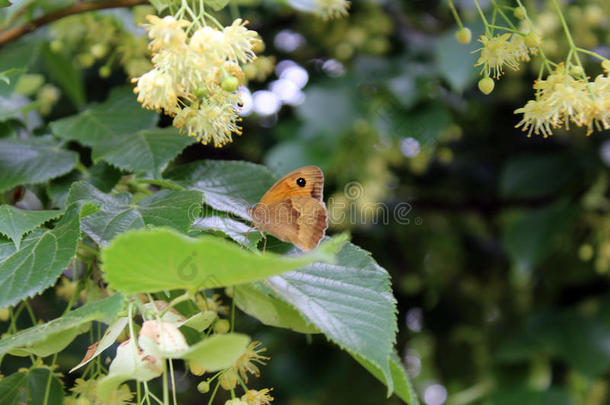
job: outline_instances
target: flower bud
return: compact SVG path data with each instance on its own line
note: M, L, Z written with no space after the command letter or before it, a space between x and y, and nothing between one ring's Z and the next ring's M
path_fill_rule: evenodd
M9 319L10 313L8 308L1 308L0 311L0 321L6 321Z
M208 392L209 392L210 386L208 382L207 381L203 381L198 384L197 389L200 393L204 394Z
M581 77L584 75L584 71L582 67L580 66L571 66L570 71L571 74L576 77Z
M99 76L102 78L106 78L110 76L111 72L111 68L108 66L101 66L99 70Z
M236 77L232 76L228 76L222 81L221 85L224 91L233 92L237 90L239 86L239 81Z
M471 30L469 28L463 27L456 32L455 36L457 41L462 44L466 44L470 43L472 36Z
M520 6L514 9L514 16L519 19L521 19L525 18L526 14L525 9L522 7Z
M478 85L479 89L483 94L488 95L493 91L495 84L493 80L489 77L485 77L478 82Z
M205 373L205 369L203 367L199 362L195 361L191 361L189 365L191 373L194 375L199 376L203 375Z
M540 44L540 38L536 33L532 32L531 32L526 35L525 40L524 40L527 47L532 48L538 47Z
M214 325L214 330L216 333L223 334L227 333L230 329L230 323L228 320L224 319L218 319Z

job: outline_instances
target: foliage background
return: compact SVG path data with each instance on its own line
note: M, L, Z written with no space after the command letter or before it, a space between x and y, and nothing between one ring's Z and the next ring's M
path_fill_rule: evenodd
M535 72L527 68L507 74L488 97L476 90L477 73L473 68L475 43L460 46L453 37L456 27L446 4L436 1L353 1L349 18L325 22L274 2L240 4L241 14L260 32L267 45L266 54L296 61L310 72L303 105L283 108L273 117L248 116L244 122L244 135L225 148L215 149L197 144L187 147L175 164L204 158L245 160L264 163L279 174L306 164L318 164L326 174L326 195L340 202L348 182L355 181L363 186L360 198L348 200L364 213L359 224L335 224L330 233L349 228L355 243L371 251L376 260L391 273L399 311L398 348L424 404L441 405L447 392L446 404L609 404L608 375L610 368L610 328L608 282L610 263L610 227L607 192L610 145L607 131L586 138L583 131L559 132L551 139L528 138L516 128L514 110L531 97ZM309 339L287 331L265 328L253 319L241 314L237 325L266 344L272 357L261 378L260 386L273 386L277 403L291 405L400 403L395 397L382 401L386 389L348 356L319 336ZM69 60L56 60L43 50L38 56L27 53L36 44L45 47L53 36L43 29L0 51L0 71L13 67L14 60L37 57L32 69L63 90L60 100L45 117L32 110L27 120L48 123L74 113L85 103L105 100L111 89L125 85L127 78L119 69L104 79L99 76L100 61L86 69L73 68ZM576 40L608 56L609 20L587 30L587 8L604 1L573 1L567 7ZM410 203L409 223L374 223L366 206L380 201L393 207L402 202ZM292 52L284 52L273 45L278 33L287 29L303 34L304 44ZM43 317L61 307L51 291L35 302ZM62 369L77 363L85 343L76 341L62 359ZM475 36L482 31L469 1L460 10ZM198 403L198 393L188 402L193 381L178 378L187 403ZM0 135L8 136L16 129L4 118ZM251 91L268 84L251 82ZM116 14L120 20L130 17L122 11ZM565 45L556 40L558 54ZM326 63L331 58L344 67ZM415 143L420 151L412 157ZM11 109L2 107L5 118Z

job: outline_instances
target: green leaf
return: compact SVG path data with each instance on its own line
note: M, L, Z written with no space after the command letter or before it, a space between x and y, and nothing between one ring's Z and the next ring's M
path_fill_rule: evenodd
M357 113L352 102L345 102L353 97L352 89L344 87L340 87L333 83L327 83L327 85L308 86L306 92L306 98L304 103L296 107L296 112L300 119L316 131L325 131L333 133L339 133L344 130L346 122L353 122L357 117ZM332 114L327 113L332 110Z
M67 205L78 201L83 202L87 201L100 205L99 211L83 219L81 229L100 245L106 245L114 237L130 229L142 228L147 225L168 226L186 233L194 220L200 215L202 200L201 193L194 191L178 191L164 190L155 193L151 196L135 204L130 193L125 193L113 195L103 193L88 183L81 181L73 184L67 199Z
M57 210L39 211L34 211L24 210L8 205L0 205L0 232L12 239L15 244L16 249L19 249L20 242L23 235L44 223L59 216L63 213Z
M111 288L128 294L180 289L191 289L221 287L261 280L270 276L298 268L315 261L332 259L333 250L338 250L337 241L327 241L310 253L289 257L268 252L263 255L253 253L221 238L206 235L196 239L182 235L170 229L155 229L130 231L116 237L102 252L102 261L105 278Z
M229 0L205 0L205 4L210 6L213 10L218 11L224 8L229 2Z
M160 178L162 172L168 164L172 160L187 146L193 144L196 140L192 137L179 135L177 128L170 127L166 128L141 130L133 134L127 134L96 143L93 149L93 157L94 161L104 160L117 167L134 173L145 172L152 173L154 178Z
M436 47L435 54L440 75L448 82L454 91L461 93L472 85L478 76L477 70L473 67L477 60L478 54L471 53L471 50L479 47L477 42L466 45L461 44L456 41L454 30L451 30L439 39ZM473 38L479 37L474 32Z
M8 0L0 0L0 8L8 7L13 4Z
M390 357L390 365L391 373L394 385L394 393L410 405L419 405L419 401L406 370L399 357L393 352Z
M37 233L35 238L26 238L22 243L20 249L0 263L0 308L13 305L21 300L39 293L55 283L57 279L68 265L75 254L80 235L79 224L79 207L73 205L67 209L63 217L53 229L41 233Z
M164 11L168 7L171 0L150 0L151 5L156 9L158 14L159 14Z
M409 405L419 405L418 397L413 388L409 377L399 357L394 352L390 356L390 366L391 376L394 387L394 394L395 394ZM357 361L380 381L385 384L385 379L380 369L361 357L356 355L352 355Z
M527 278L530 273L540 262L546 258L553 248L557 235L572 221L576 214L576 208L563 203L559 203L545 208L531 211L506 226L502 235L503 244L509 255L519 275Z
M104 337L90 346L89 347L84 357L79 364L72 368L69 372L71 373L85 365L95 358L114 343L128 323L129 319L128 317L120 317L108 327L104 333Z
M346 244L337 255L335 264L319 263L309 264L299 269L279 276L271 277L266 282L279 297L299 310L306 320L313 324L329 338L351 354L362 357L379 369L388 387L388 395L393 391L393 387L389 357L392 352L396 331L396 304L390 288L390 279L388 273L371 258L369 253L352 244Z
M11 83L9 77L16 74L25 72L27 70L24 68L11 68L11 69L1 72L0 73L0 81L4 81L7 85ZM0 0L1 3L2 0ZM2 7L1 4L0 7Z
M101 161L93 165L84 173L80 170L74 170L67 174L58 178L51 180L47 188L47 192L49 196L58 207L62 208L66 206L66 200L72 185L79 180L83 180L91 184L102 192L110 192L120 179L122 174L120 170L112 166L105 162Z
M0 403L3 405L38 405L43 404L46 396L48 404L62 404L64 400L63 386L57 377L51 374L51 370L47 368L34 368L27 371L18 372L0 380ZM47 394L47 385L48 387L48 397Z
M0 175L0 191L4 191L18 185L40 183L67 173L75 166L78 160L78 153L62 149L51 136L28 139L0 139Z
M202 191L204 195L204 200L206 204L220 211L230 212L243 218L249 218L247 211L248 206L259 202L260 198L275 181L275 177L266 167L242 161L220 161L204 160L177 167L169 172L166 177L187 188Z
M223 369L232 366L244 352L251 339L247 335L232 333L228 334L216 334L203 340L192 346L185 352L181 354L180 358L197 361L207 372L211 372Z
M569 157L554 154L541 156L537 155L522 155L509 160L503 169L500 179L500 191L502 196L506 198L533 198L542 197L560 191L573 176L576 172L573 162Z
M101 104L94 104L79 114L55 121L50 124L53 134L65 140L73 140L87 146L92 146L121 135L129 135L143 129L152 128L158 119L158 115L154 112L142 109L131 89L125 88L113 89L107 100Z
M253 251L257 251L256 245L262 238L259 232L255 231L251 226L237 220L231 218L225 213L219 212L206 207L201 217L196 219L191 228L203 231L211 231L218 232L227 236L239 244L247 247Z
M295 308L265 291L264 287L256 283L252 284L243 284L234 287L233 292L236 305L244 312L254 317L266 325L277 327L286 328L301 333L312 334L321 333L316 327L306 321L303 317Z
M79 326L57 332L50 335L44 339L30 346L21 348L13 349L9 351L9 354L19 356L27 356L31 354L41 357L46 357L50 355L61 351L65 348L79 335L89 330L88 325L79 325Z
M516 386L499 390L495 392L490 396L489 401L490 405L513 405L517 404L522 405L573 405L574 403L569 393L561 389L552 387L542 391L531 390L520 386Z
M32 327L0 340L0 356L11 350L19 348L30 347L60 332L77 328L92 321L102 321L109 324L115 319L118 312L122 309L124 299L121 294L116 294L112 296L92 303L87 304L60 317L41 325Z
M81 74L81 72L74 67L73 60L61 53L53 52L48 44L42 47L42 55L45 65L51 76L52 80L58 84L72 102L76 108L80 109L85 103L86 99L84 86Z

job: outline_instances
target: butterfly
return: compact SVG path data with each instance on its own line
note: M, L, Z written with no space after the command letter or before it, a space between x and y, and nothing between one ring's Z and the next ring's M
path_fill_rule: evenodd
M307 166L292 171L274 183L263 196L258 204L248 209L254 225L264 236L264 232L268 233L285 242L291 243L304 251L309 251L315 248L323 237L328 226L328 214L323 199L324 176L322 170L316 166Z

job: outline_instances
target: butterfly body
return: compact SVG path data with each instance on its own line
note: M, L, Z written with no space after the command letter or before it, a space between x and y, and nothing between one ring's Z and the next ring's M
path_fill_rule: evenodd
M258 204L248 210L254 225L259 231L268 233L283 241L291 243L306 252L316 247L324 235L328 225L328 217L326 207L322 199L323 195L324 176L321 170L315 166L306 166L289 173L276 182L263 196Z

